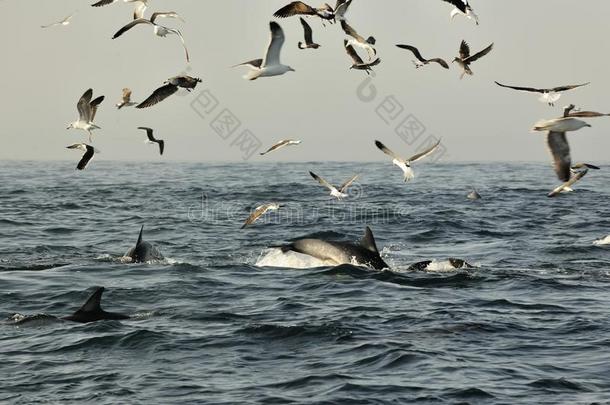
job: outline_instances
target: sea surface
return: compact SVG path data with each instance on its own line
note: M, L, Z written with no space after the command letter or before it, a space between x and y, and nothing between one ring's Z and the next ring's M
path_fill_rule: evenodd
M610 403L610 246L597 246L592 242L610 234L610 168L589 173L571 193L552 199L545 195L558 184L550 164L417 164L415 181L403 184L400 170L389 163L306 163L232 164L92 162L85 172L74 171L75 161L59 162L0 162L0 403L191 404L402 404L406 403L579 404ZM270 252L266 249L306 235L357 242L368 224L391 271L376 271L349 265L299 269L256 265ZM56 319L78 310L97 285L106 287L102 304L105 310L132 315L132 319L79 324ZM135 244L140 226L144 225L144 239L158 246L166 259L146 264L124 264L119 258ZM451 257L462 258L476 268L443 272L407 272L408 265L426 259L442 260ZM327 192L308 175L309 169L338 185L358 172L362 176L344 202L331 201ZM240 227L253 207L273 200L286 206L243 231ZM465 197L474 186L484 198L473 202Z

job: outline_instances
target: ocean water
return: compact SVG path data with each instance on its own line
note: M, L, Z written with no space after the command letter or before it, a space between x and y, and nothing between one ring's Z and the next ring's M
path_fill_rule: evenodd
M607 403L610 397L610 247L592 244L610 233L610 183L607 169L589 173L576 187L576 191L551 200L545 194L558 184L549 164L420 164L415 181L403 185L400 170L386 163L218 164L93 162L86 172L73 171L75 162L0 162L0 318L0 403L60 403L133 404L204 403L208 404L271 403L327 404L480 403L514 404ZM373 231L384 259L393 271L375 271L348 265L302 269L256 266L268 253L267 247L307 235L356 241L368 224ZM11 321L14 314L65 316L79 308L96 286L105 286L103 309L133 315L130 320L75 324L39 315L24 324ZM135 243L140 225L145 225L144 239L155 244L167 259L150 264L124 264L118 259ZM324 189L308 176L310 169L339 185L356 172L363 175L345 202L332 202ZM477 268L447 272L410 272L405 269L417 260L463 258ZM271 201L282 202L286 207L247 229L239 229L252 207ZM476 202L466 199L472 184L484 198Z

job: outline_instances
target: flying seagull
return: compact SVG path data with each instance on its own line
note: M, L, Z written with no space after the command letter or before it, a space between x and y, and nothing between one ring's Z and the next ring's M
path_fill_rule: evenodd
M289 4L276 11L273 16L277 18L284 18L291 17L297 15L304 15L315 16L319 17L323 20L333 20L335 16L333 8L329 5L325 4L318 8L312 7L301 1L294 1Z
M352 184L360 175L355 175L350 179L337 188L329 183L323 178L310 171L310 175L322 185L327 188L331 191L330 195L340 200L344 198L348 197L347 190Z
M46 25L41 26L41 28L47 28L55 26L66 26L70 24L70 21L76 13L76 12L64 18L63 20Z
M378 58L371 62L365 63L363 61L357 53L353 46L349 44L348 40L344 40L344 46L348 55L353 59L353 63L349 69L364 70L369 76L371 69L382 61Z
M135 19L121 28L114 34L112 38L115 39L119 37L137 25L144 24L153 26L153 31L156 36L165 38L169 34L173 34L178 36L182 44L185 51L186 61L190 62L189 52L186 46L184 38L181 32L177 29L165 27L154 22L158 18L181 18L174 12L156 12L151 15L150 19L140 18Z
M269 203L257 207L246 220L244 224L242 225L241 229L243 229L257 221L261 216L270 211L275 211L280 209L282 205L275 203Z
M122 91L122 98L120 102L116 104L117 109L120 109L124 107L128 107L133 106L139 104L131 101L131 97L132 91L128 88L124 88Z
M352 2L352 0L337 0L336 6L334 12L334 18L335 20L344 21L345 19L345 14L347 13L348 9Z
M298 145L303 141L299 140L295 140L285 139L287 140L282 140L278 142L265 151L260 153L260 155L265 155L273 151L277 150L286 146L297 145Z
M148 4L148 0L123 0L124 3L137 3L134 10L134 19L144 18L144 13L147 8ZM90 5L93 7L99 7L109 5L119 1L120 0L102 0Z
M418 63L414 61L413 62L417 69L424 66L432 62L438 63L441 66L446 69L450 69L446 61L440 58L427 59L423 58L418 49L410 45L406 45L398 44L396 45L398 48L405 49L411 51L414 55L421 63Z
M314 42L313 39L313 35L312 30L309 24L301 17L300 20L304 30L304 38L305 42L298 42L298 45L299 49L307 49L311 48L313 49L317 49L321 46L320 45Z
M610 116L610 114L590 111L585 111L575 110L576 106L574 104L570 104L564 108L564 112L563 117L588 118L593 118L597 117Z
M413 156L406 160L402 158L397 155L383 144L379 141L375 140L375 145L382 151L386 154L393 158L392 163L397 166L403 171L404 177L404 182L407 182L413 179L415 176L414 172L411 167L412 163L424 158L433 153L440 144L441 141L439 140L432 146L424 151Z
M373 46L377 42L373 36L370 36L366 39L360 35L344 20L341 21L341 26L346 35L352 37L348 42L348 44L357 47L359 47L367 51L370 59L376 55L376 50Z
M503 84L496 81L494 82L499 86L516 90L529 92L540 93L539 101L546 103L550 106L554 106L554 104L561 96L560 92L566 91L580 87L585 86L589 84L589 82L581 84L561 86L552 88L544 89L526 87L512 86Z
M576 163L571 166L571 170L572 174L575 174L582 170L586 170L591 169L596 170L600 170L601 168L597 166L587 163Z
M563 117L537 123L532 131L547 131L547 143L554 160L555 170L559 180L566 182L570 180L571 170L571 158L569 145L566 136L566 132L579 130L584 127L592 127L587 122L574 118L567 118Z
M269 26L270 26L271 38L265 54L264 59L256 59L233 66L233 67L242 66L248 66L252 69L244 77L244 79L251 80L255 80L260 77L268 77L282 75L290 71L296 71L289 66L280 64L280 55L281 49L285 40L284 32L279 24L272 21Z
M148 140L147 139L147 143L157 143L159 147L160 156L161 155L163 155L164 149L164 140L158 139L156 139L153 135L153 129L146 127L138 127L138 129L146 131Z
M478 16L474 12L472 8L469 4L468 0L442 0L451 4L455 7L451 13L451 19L455 18L455 16L459 14L463 15L469 19L473 19L477 25L479 25Z
M90 145L82 143L78 143L66 147L69 149L77 149L81 150L85 152L80 160L77 165L76 170L84 170L87 166L89 162L94 156L95 152L95 148Z
M587 174L588 170L586 169L576 173L567 181L561 185L556 188L547 195L549 197L554 197L562 193L567 192L571 192L574 190L570 187L581 179Z
M148 98L136 106L137 109L147 108L157 104L177 92L180 87L186 89L190 92L199 83L203 81L199 78L196 78L184 75L185 76L178 76L171 78L164 82L164 85L155 90Z
M89 136L89 142L92 142L92 130L99 129L101 128L93 123L98 107L103 101L105 97L101 95L92 101L93 89L88 89L80 98L77 104L77 108L79 115L79 119L69 124L68 129L79 129L88 132Z
M460 77L461 80L466 74L473 75L473 73L470 68L470 64L475 61L488 54L492 49L494 44L493 43L483 50L474 55L470 56L470 49L468 43L462 39L459 52L459 57L454 58L453 62L457 62L463 70L463 72Z

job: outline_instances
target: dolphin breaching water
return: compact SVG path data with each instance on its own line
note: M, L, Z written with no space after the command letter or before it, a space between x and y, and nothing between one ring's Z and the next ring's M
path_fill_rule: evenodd
M308 238L298 239L289 244L285 245L279 247L282 253L294 252L317 259L324 265L332 265L347 264L367 266L377 270L381 270L389 267L380 256L373 234L370 228L366 227L364 237L357 243L353 243L341 241L328 241L320 239ZM276 268L264 261L259 261L258 265L269 265Z
M163 260L164 258L160 251L154 246L150 243L143 240L143 230L144 226L142 226L135 246L131 248L125 253L124 258L130 259L130 262L135 263L143 263L152 261L157 260Z
M410 265L407 270L410 271L422 271L441 272L445 272L452 271L458 269L471 269L475 267L464 260L460 259L450 258L444 261L439 261L429 260L423 261Z

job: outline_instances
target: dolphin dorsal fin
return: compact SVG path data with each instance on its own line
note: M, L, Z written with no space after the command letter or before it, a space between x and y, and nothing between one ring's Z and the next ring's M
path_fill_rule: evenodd
M77 312L97 312L102 311L101 306L101 301L102 295L104 291L104 287L98 287L95 291L88 299L86 302Z
M143 232L144 224L143 226L142 224L141 229L139 233L138 239L135 246L137 247L137 246L141 244L142 240Z
M378 251L374 237L372 232L368 225L365 229L365 233L363 237L360 242L361 246L368 250L373 252L378 253Z

